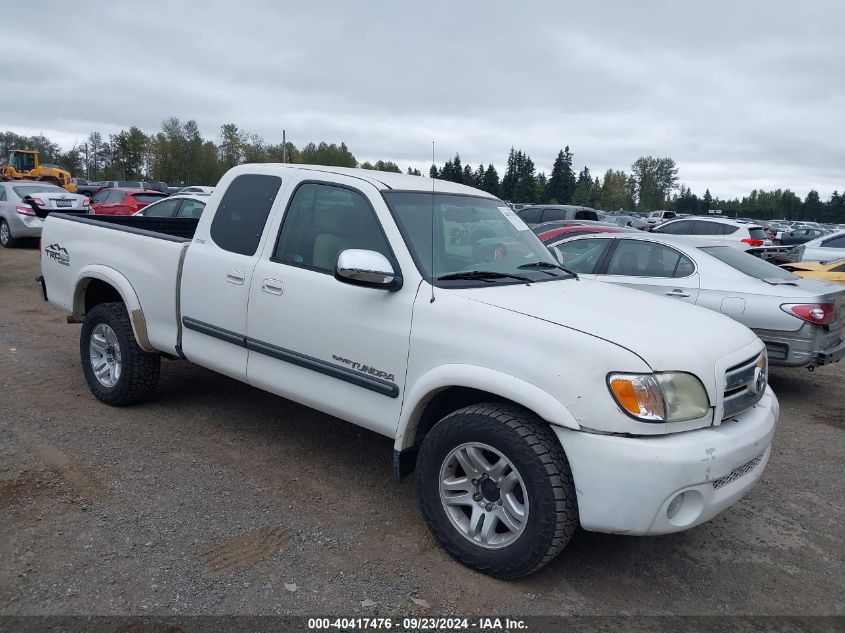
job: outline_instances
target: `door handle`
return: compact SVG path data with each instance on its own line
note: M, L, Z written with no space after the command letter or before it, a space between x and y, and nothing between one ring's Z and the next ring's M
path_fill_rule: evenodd
M284 290L284 286L282 282L275 279L267 278L262 281L261 290L266 293L271 294L278 295L282 295Z
M232 269L227 272L226 277L226 281L233 284L240 285L244 284L245 280L245 272L238 270Z
M680 289L674 289L666 293L666 295L676 297L685 298L690 296L690 294Z

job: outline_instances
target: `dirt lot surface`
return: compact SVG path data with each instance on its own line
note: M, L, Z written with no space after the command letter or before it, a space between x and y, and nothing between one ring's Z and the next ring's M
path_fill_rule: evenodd
M845 365L811 372L774 370L770 381L782 403L782 416L768 470L747 498L709 523L685 533L651 538L578 533L558 559L536 575L516 582L500 582L475 573L452 561L436 544L420 518L411 479L396 484L391 475L391 441L185 362L164 362L156 398L143 405L120 409L104 406L91 396L79 367L79 326L66 324L64 314L43 302L33 280L40 271L36 249L0 250L0 614L404 614L481 613L542 614L845 614L845 522L843 472L845 449Z

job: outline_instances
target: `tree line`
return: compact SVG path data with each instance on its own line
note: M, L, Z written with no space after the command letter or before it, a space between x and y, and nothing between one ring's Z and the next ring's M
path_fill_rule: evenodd
M205 184L213 186L229 168L242 163L279 162L318 164L400 172L400 168L395 162L382 160L360 163L344 143L311 142L300 148L290 142L276 144L268 143L259 135L239 129L235 123L222 124L217 142L203 138L195 121L182 122L173 117L163 120L159 132L146 134L136 126L107 136L95 131L82 142L65 151L59 145L43 135L24 136L8 131L0 134L0 157L6 158L10 149L39 149L42 163L58 164L78 177L86 177L92 180L155 180L174 185ZM421 175L419 170L408 168L408 174Z
M725 199L714 198L708 189L700 197L679 181L677 164L671 157L642 156L632 163L630 171L608 169L601 177L593 175L587 166L577 170L572 150L567 145L557 153L550 174L538 172L532 158L524 150L511 148L501 175L492 162L474 167L463 163L459 153L440 166L431 165L429 177L466 184L486 191L510 202L581 205L607 211L649 211L662 209L695 214L718 210L733 216L766 219L781 218L845 223L845 195L835 191L827 201L821 200L817 191L811 190L803 200L789 189L769 191L755 190L743 198ZM196 122L171 117L164 120L157 132L148 135L135 126L107 136L93 131L85 141L65 150L45 136L22 136L9 131L0 134L0 157L5 157L11 149L39 149L43 163L55 163L67 169L75 176L88 177L92 180L160 180L172 185L213 184L232 166L252 162L283 162L353 167L402 173L400 166L394 161L359 162L345 143L310 142L300 148L290 142L275 144L266 142L260 135L243 130L233 123L222 124L216 141L203 137ZM408 167L406 173L420 176L420 170Z

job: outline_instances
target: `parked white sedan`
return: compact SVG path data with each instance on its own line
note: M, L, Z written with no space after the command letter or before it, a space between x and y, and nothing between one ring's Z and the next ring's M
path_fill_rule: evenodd
M802 278L720 241L707 242L680 236L628 233L600 233L566 239L562 235L546 242L564 266L583 277L635 288L704 307L729 316L750 328L765 342L771 364L799 367L814 367L839 361L845 354L845 291L840 286ZM667 328L685 327L683 323L666 323Z

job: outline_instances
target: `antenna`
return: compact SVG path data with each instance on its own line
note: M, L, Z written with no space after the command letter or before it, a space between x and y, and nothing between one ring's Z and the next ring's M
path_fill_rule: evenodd
M435 179L434 170L436 169L435 164L435 142L432 141L432 169L430 174L432 182L431 205L431 269L432 273L431 286L431 292L430 303L435 302L434 289L435 272L434 255L434 248L435 220L434 216L435 206Z

